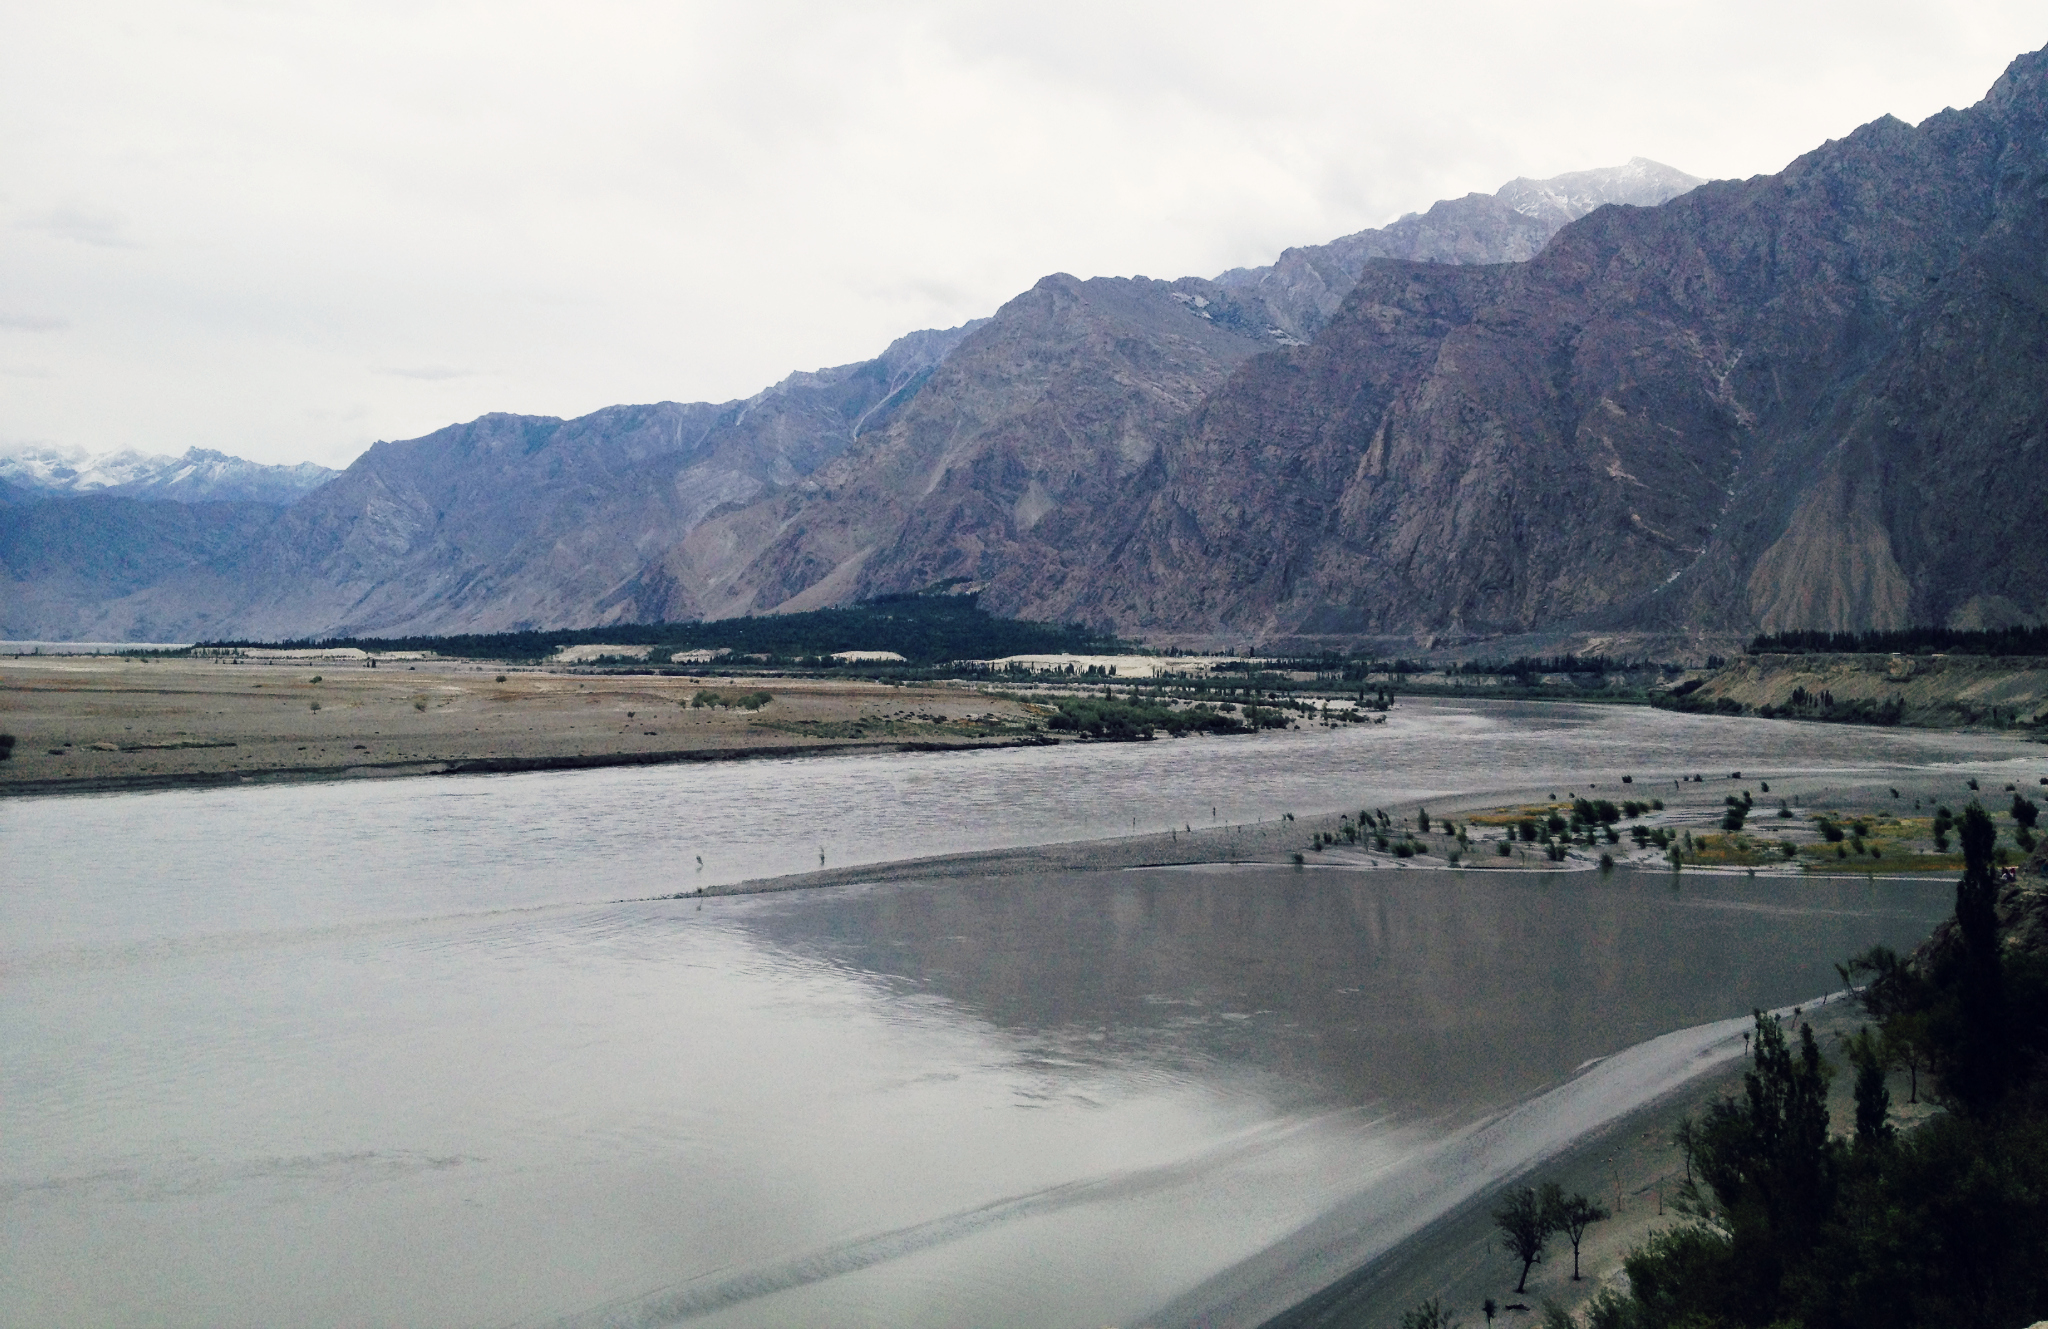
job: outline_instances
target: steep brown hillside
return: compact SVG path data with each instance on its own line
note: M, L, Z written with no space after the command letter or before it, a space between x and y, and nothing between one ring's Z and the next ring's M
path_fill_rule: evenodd
M1364 230L1321 245L1289 248L1270 266L1229 271L1216 278L1218 285L1260 296L1272 312L1273 322L1296 340L1309 341L1326 325L1373 258L1470 265L1521 262L1534 257L1560 228L1611 202L1651 207L1705 183L1701 179L1640 157L1620 166L1575 172L1544 180L1517 178L1490 195L1475 193L1438 202L1424 212L1408 214L1384 227Z
M956 577L991 584L1000 603L1041 601L1098 560L1095 532L1128 513L1142 469L1202 399L1257 350L1299 342L1323 326L1370 257L1389 254L1457 264L1526 258L1563 224L1608 200L1657 201L1698 183L1681 173L1643 161L1474 194L1214 282L1049 278L1005 307L985 329L910 334L875 360L796 376L743 403L617 407L575 420L494 415L410 441L381 444L291 512L241 523L196 561L182 548L147 548L153 524L116 505L89 510L110 543L131 551L124 576L58 575L34 545L49 523L28 522L6 564L17 588L0 613L17 635L178 638L488 630L723 615L831 603Z
M1133 488L1161 444L1233 369L1261 349L1297 344L1320 329L1372 256L1393 253L1449 265L1527 258L1564 224L1616 198L1658 202L1698 185L1694 177L1639 159L1625 166L1511 183L1494 195L1471 195L1325 245L1289 250L1270 268L1235 270L1214 281L1046 278L974 333L889 430L873 431L825 471L791 490L708 522L646 572L632 593L641 617L661 618L699 610L707 616L816 607L875 593L916 589L951 577L987 584L993 604L1044 605L1095 563L1097 531L1127 515Z
M1063 274L1045 278L968 337L888 427L869 432L819 473L763 502L708 519L645 575L633 593L637 616L650 619L810 608L958 577L990 582L1010 598L1064 574L1070 556L1087 551L1076 530L1121 499L1167 433L1239 364L1274 342L1262 310L1199 280L1096 279L1084 282Z
M2019 59L1982 104L1910 127L1887 117L1803 157L1777 175L1704 186L1658 208L1607 207L1565 229L1529 264L1479 270L1375 260L1316 344L1260 355L1207 401L1140 479L1135 519L1098 526L1088 573L1001 606L1051 618L1078 615L1130 629L1224 630L1267 635L1498 634L1544 627L1871 627L1916 622L2037 622L2048 610L2039 462L2045 429L2043 200L2048 196L2048 54Z
M9 521L24 537L0 541L0 559L18 585L0 615L12 635L158 640L230 637L282 638L372 632L455 632L614 622L636 615L626 588L648 561L686 536L707 514L798 481L895 416L972 326L901 337L875 360L795 375L743 402L612 407L574 420L494 414L411 441L379 443L338 477L265 521L242 521L197 562L173 545L158 551L137 535L165 528L164 518L133 512L139 498L102 498L76 510L124 551L124 575L55 575L32 538L53 522L38 506Z

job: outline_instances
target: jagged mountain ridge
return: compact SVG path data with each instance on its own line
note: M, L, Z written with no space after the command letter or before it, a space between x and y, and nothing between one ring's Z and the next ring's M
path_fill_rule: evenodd
M1322 245L1287 249L1271 266L1226 271L1214 280L1228 289L1254 291L1273 309L1276 323L1294 340L1310 341L1328 321L1360 277L1367 261L1377 258L1470 265L1522 262L1534 257L1560 228L1609 203L1652 207L1698 187L1704 180L1639 156L1620 166L1569 173L1542 181L1519 177L1491 195L1476 193L1437 202L1425 212L1408 214L1385 227L1363 230Z
M1028 583L1056 574L1073 550L1073 519L1115 500L1169 429L1238 365L1271 344L1263 307L1227 299L1220 289L1194 278L1168 284L1141 279L1077 279L1058 273L1010 302L962 345L898 418L792 489L705 522L631 589L636 616L650 620L813 608L962 575Z
M842 451L860 431L887 423L974 324L907 335L874 360L793 375L745 401L613 407L578 419L491 415L414 440L376 444L335 480L198 561L166 556L159 577L107 581L98 593L73 579L39 588L30 549L20 548L4 563L13 586L0 609L5 635L160 640L227 635L273 637L379 631L488 631L544 624L616 622L627 610L612 593L710 513L795 481ZM117 530L152 528L119 506L136 500L106 499L99 516Z
M1270 269L1236 270L1215 281L1048 277L1000 309L889 428L872 432L819 475L756 506L707 522L628 589L640 618L652 620L808 608L960 578L986 585L992 605L1039 606L1099 557L1090 533L1128 500L1143 468L1195 407L1243 363L1267 348L1299 344L1335 306L1332 283L1351 280L1378 251L1396 249L1444 263L1498 263L1525 256L1574 216L1619 196L1657 201L1697 185L1698 180L1638 158L1621 167L1511 184L1495 195L1472 195L1324 246L1289 251Z
M0 457L0 478L36 497L62 498L95 495L181 502L243 501L284 505L296 501L341 473L311 462L269 466L196 446L177 457L129 451L92 455L79 451L44 447L26 449Z
M875 361L796 376L742 404L613 408L573 422L494 415L405 443L382 444L267 528L238 523L236 538L196 561L170 550L158 576L30 588L14 562L4 626L13 635L155 638L474 630L725 615L830 603L977 571L1005 600L1020 601L1074 576L1101 508L1117 506L1164 437L1240 363L1325 317L1316 301L1279 283L1076 279L1056 274L979 326L906 336ZM1643 189L1641 162L1628 167L1511 185L1499 195L1452 201L1388 229L1412 250L1459 261L1518 257L1601 190ZM103 509L122 548L151 525ZM1349 237L1339 268L1378 232ZM1666 190L1692 180L1658 167Z
M1208 399L1142 479L1139 516L1100 525L1088 575L1007 608L1146 630L1237 633L1256 638L1473 637L1548 629L1857 629L1927 623L1975 627L2048 618L2048 547L2036 516L2048 412L2048 52L2019 58L1981 104L1910 127L1888 116L1804 156L1779 174L1707 185L1654 209L1607 208L1568 226L1528 264L1481 269L1375 260L1314 345L1262 354Z

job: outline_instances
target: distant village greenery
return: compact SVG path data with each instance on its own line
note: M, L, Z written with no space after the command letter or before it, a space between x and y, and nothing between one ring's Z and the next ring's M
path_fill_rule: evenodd
M1293 721L1280 708L1246 704L1234 715L1230 704L1213 705L1202 701L1181 710L1158 698L1082 697L1057 699L1057 714L1045 725L1050 731L1075 733L1103 739L1126 740L1149 738L1159 731L1178 737L1192 733L1242 733L1264 728L1284 728Z
M1750 654L1856 654L2033 656L2048 655L2048 627L2024 627L1978 630L1923 627L1855 633L1810 631L1795 631L1755 636L1748 648Z
M240 641L202 643L206 647L356 648L372 652L427 651L454 658L541 660L568 646L611 644L656 647L655 661L665 664L668 653L697 650L728 650L736 657L762 656L760 663L802 662L824 668L835 667L829 656L841 651L889 651L902 655L908 664L930 666L958 660L998 658L1018 654L1113 653L1124 648L1118 641L1077 625L1061 625L1000 618L981 609L974 594L890 595L843 608L697 622L625 625L446 636L348 637L275 643Z

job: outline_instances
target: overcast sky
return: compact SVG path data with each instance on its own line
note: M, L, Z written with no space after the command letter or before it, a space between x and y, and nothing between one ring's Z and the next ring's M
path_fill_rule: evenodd
M1044 274L1202 276L1389 220L1444 197L1644 155L1705 177L1760 174L1885 112L1910 121L1977 100L2014 55L2048 43L2041 3L1789 4L1245 4L576 4L51 3L0 8L0 444L175 452L196 444L267 461L347 462L375 439L411 437L492 410L572 416L614 403L745 397L788 373L870 357L901 332L983 316Z

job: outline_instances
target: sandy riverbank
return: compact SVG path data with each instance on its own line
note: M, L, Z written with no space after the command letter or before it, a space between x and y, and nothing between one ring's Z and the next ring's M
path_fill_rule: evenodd
M1515 840L1507 857L1498 853L1504 817L1542 806L1566 808L1574 798L1660 800L1665 807L1635 820L1706 844L1727 838L1721 827L1727 798L1748 790L1756 806L1745 834L1768 847L1790 839L1804 851L1789 861L1774 849L1747 855L1727 846L1726 861L1689 861L1681 871L1738 874L1795 881L1810 876L1923 877L1960 870L1954 854L1937 852L1927 825L1937 805L1959 810L1975 798L1998 815L2003 844L2017 862L2026 856L2008 842L2016 828L2002 813L2017 790L2048 803L2048 752L2035 772L1992 763L1879 772L1863 776L1718 772L1693 782L1673 773L1635 772L1627 785L1615 771L1591 771L1570 785L1499 789L1400 803L1383 808L1397 827L1414 827L1425 803L1437 831L1407 837L1424 850L1409 859L1344 840L1341 827L1354 812L1320 812L1247 823L1138 829L1124 836L834 868L706 888L705 895L783 891L862 883L1234 863L1296 867L1309 872L1399 869L1474 872L1597 872L1604 852L1621 868L1669 872L1665 850L1636 847L1624 828L1620 845L1573 848L1562 862L1549 861L1538 846ZM1814 817L1823 815L1847 825L1859 818L1886 823L1890 848L1883 859L1836 858ZM1464 845L1440 829L1447 819L1468 831ZM1774 812L1781 802L1795 814L1781 820Z
M585 675L460 662L389 662L374 670L355 662L239 664L203 660L44 656L0 660L0 730L16 736L12 759L0 761L0 796L288 780L321 780L653 763L836 751L1001 745L1036 740L1027 707L968 689L817 680L721 680L660 676ZM733 695L767 690L774 700L756 710L690 704L704 688Z
M1575 1312L1623 1277L1623 1259L1653 1234L1684 1222L1671 1203L1685 1177L1685 1162L1673 1141L1680 1122L1722 1099L1741 1095L1746 1059L1725 1059L1666 1095L1590 1130L1525 1171L1489 1187L1390 1250L1267 1322L1264 1329L1394 1329L1403 1313L1436 1298L1456 1322L1482 1325L1481 1304L1490 1297L1502 1308L1494 1324L1510 1329L1539 1323L1546 1301ZM1579 1255L1580 1279L1574 1281L1571 1245L1555 1237L1541 1262L1530 1272L1525 1293L1514 1292L1521 1265L1502 1250L1490 1214L1517 1187L1555 1181L1568 1193L1585 1193L1610 1210L1613 1217L1588 1229ZM1839 994L1795 1017L1812 1025L1825 1053L1840 1063L1839 1040L1868 1021L1858 1004ZM1840 1074L1830 1087L1834 1131L1853 1132L1852 1076ZM1892 1076L1893 1121L1908 1126L1935 1110L1925 1103L1910 1104L1906 1075Z

